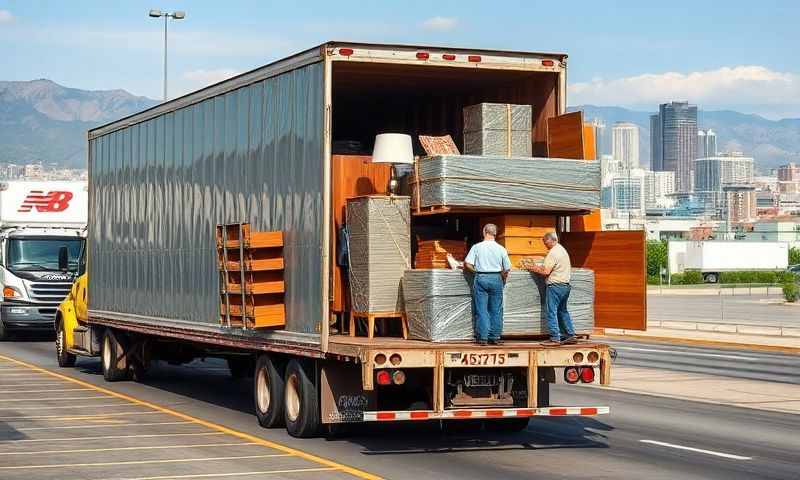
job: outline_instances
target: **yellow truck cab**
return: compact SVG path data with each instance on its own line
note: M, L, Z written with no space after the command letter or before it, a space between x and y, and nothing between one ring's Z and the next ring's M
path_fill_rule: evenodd
M87 297L87 289L88 275L84 273L76 279L68 295L59 306L55 318L54 327L56 334L56 349L58 364L62 367L70 367L75 365L76 355L70 352L75 346L74 337L76 331L80 331L79 327L84 326L88 320Z

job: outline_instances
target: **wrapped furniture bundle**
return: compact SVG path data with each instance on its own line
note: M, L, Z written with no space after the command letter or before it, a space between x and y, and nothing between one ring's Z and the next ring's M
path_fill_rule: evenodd
M532 105L520 105L489 103L483 103L463 108L464 126L464 153L468 155L490 155L531 157L532 151Z
M409 330L409 338L437 342L473 340L474 331L471 286L472 276L459 270L406 270L402 284ZM548 333L544 316L544 295L545 283L541 276L525 271L511 270L504 294L504 323L503 336L540 336ZM567 304L576 333L591 333L594 322L594 271L575 267L572 271L572 290Z
M600 208L600 166L598 161L539 158L463 156L439 156L424 158L418 162L418 180L412 183L414 207L458 207L478 209L526 210L557 211L563 212L591 210Z
M400 292L400 283L404 273L411 265L409 197L397 196L366 196L347 200L347 223L349 230L349 277L353 311L357 313L380 313L402 312L403 307Z

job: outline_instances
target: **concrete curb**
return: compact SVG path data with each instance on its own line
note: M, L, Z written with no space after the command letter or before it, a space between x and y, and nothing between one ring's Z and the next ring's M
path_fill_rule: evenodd
M648 321L647 325L648 331L664 329L669 330L692 331L760 336L800 338L800 327L769 326L746 324L736 324L705 322L669 321ZM610 334L621 335L634 335L641 334L641 331L620 329L606 328L605 332Z

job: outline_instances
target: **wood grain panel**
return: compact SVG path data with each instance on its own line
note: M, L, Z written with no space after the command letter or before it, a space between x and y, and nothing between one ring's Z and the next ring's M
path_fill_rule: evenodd
M549 118L547 120L547 136L548 156L552 158L579 159L584 159L583 117L582 112L575 112Z
M646 296L646 288L645 231L608 231L606 232L565 232L561 234L561 242L569 253L573 267L585 267L595 271L595 326L602 328L619 328L639 330L646 330L647 307Z
M334 218L334 231L332 235L332 255L335 260L337 233L339 229L345 222L347 199L360 196L386 193L391 174L391 167L387 164L374 164L370 162L371 157L363 155L332 155L332 206ZM331 309L335 312L342 312L348 309L349 301L346 288L346 271L338 266L334 260L333 265L332 305Z

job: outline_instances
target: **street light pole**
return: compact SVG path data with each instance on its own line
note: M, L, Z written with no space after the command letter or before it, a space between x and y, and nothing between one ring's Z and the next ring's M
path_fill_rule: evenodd
M149 17L156 18L164 17L164 54L163 77L163 99L165 102L168 98L168 22L169 18L176 20L181 20L185 18L185 11L166 12L156 9L149 10Z

